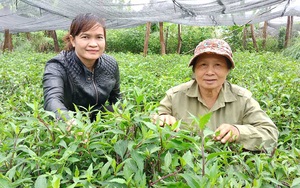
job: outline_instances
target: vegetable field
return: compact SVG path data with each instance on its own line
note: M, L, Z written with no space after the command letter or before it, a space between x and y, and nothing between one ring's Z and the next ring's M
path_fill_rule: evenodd
M77 125L67 132L65 123L54 119L54 114L43 110L42 76L45 62L56 54L46 54L26 52L1 53L0 60L0 188L22 188L32 187L36 188L113 187L139 187L170 187L195 188L218 187L249 188L300 187L300 62L274 53L259 53L237 52L233 55L237 66L229 75L228 80L249 89L280 130L278 145L276 150L257 153L243 151L238 144L221 144L211 139L212 131L204 127L206 122L210 118L206 116L194 120L199 122L199 126L204 133L203 138L184 130L178 132L172 131L180 125L180 121L172 127L160 127L152 123L150 118L168 88L191 79L192 71L187 65L191 56L183 55L149 55L145 58L141 55L120 53L112 54L118 61L120 68L123 101L119 104L124 108L113 113L98 113L96 121L92 122L86 117L89 112L79 112L71 114L77 120Z

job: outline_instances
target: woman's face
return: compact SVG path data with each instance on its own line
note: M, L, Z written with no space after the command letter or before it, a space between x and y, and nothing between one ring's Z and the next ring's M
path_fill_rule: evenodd
M103 53L105 49L105 42L104 29L98 24L94 25L90 30L83 32L82 32L78 35L74 37L70 35L70 40L72 44L75 49L75 51L80 60L85 64L91 64L95 63L96 59L98 59Z
M200 90L211 91L215 91L219 92L221 88L223 83L225 82L226 78L229 73L229 70L227 66L226 57L220 55L214 54L208 54L206 53L199 56L194 66L194 71L197 83L198 83Z

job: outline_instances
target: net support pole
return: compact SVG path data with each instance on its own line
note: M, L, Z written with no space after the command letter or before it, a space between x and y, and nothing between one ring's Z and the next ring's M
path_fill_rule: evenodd
M147 22L146 26L146 30L144 44L144 57L148 56L147 55L149 41L150 35L151 22Z
M181 24L178 24L178 41L177 50L177 54L180 54L181 50L182 43L181 32Z
M267 28L268 24L266 20L264 23L263 32L263 36L262 47L265 51L266 47L267 35Z
M290 38L291 32L291 25L292 21L291 20L291 16L288 16L287 19L286 33L284 46L286 49L289 45L290 41L291 36Z
M258 48L255 35L254 26L253 24L250 24L251 34L252 39L254 48L255 48L256 52L260 51L258 49Z
M3 51L8 50L8 51L12 51L13 47L12 40L12 35L7 28L6 30L5 28L5 36L3 48Z
M160 37L161 51L161 55L165 55L166 53L165 45L164 36L163 22L159 22L160 33Z
M56 30L53 30L51 31L54 44L54 46L55 52L59 52L60 51L57 37Z

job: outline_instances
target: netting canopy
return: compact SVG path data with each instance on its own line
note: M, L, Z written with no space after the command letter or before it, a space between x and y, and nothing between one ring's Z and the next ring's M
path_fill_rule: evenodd
M22 32L29 32L43 30L64 30L68 28L72 19L79 13L93 13L105 19L107 28L127 28L136 26L150 22L168 22L186 25L205 26L232 25L242 25L250 23L257 23L285 16L300 16L300 0L0 0L0 32L4 32L5 29L9 29L11 33Z

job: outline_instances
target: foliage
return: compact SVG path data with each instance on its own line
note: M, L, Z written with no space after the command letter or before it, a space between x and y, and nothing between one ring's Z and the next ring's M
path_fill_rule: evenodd
M284 50L283 53L284 56L289 56L298 60L300 59L300 50L299 52L300 46L300 38L297 38L297 39L293 41L293 44Z
M213 27L205 27L187 26L182 26L182 53L185 54L192 51L193 53L195 46L196 46L202 41L209 38L214 38L215 36L215 28Z
M22 33L18 33L14 35L13 36L13 42L14 50L22 52L23 51L42 52L54 52L54 45L53 38L49 36L46 35L45 32L39 31L40 32ZM59 30L57 31L56 31L59 47L62 49L64 46L62 38L66 33L65 31Z
M286 32L286 28L285 27L281 27L279 31L278 43L278 47L279 49L283 49L284 47Z
M161 127L150 120L159 100L163 97L166 90L170 87L189 80L191 76L191 70L187 66L190 56L182 55L151 55L144 57L127 53L115 53L111 54L119 61L124 100L120 103L122 110L116 108L116 113L98 113L97 120L91 123L88 117L88 112L78 112L70 114L76 119L77 124L70 131L66 131L66 123L59 121L55 121L53 113L45 112L42 108L43 98L41 81L45 62L55 54L26 53L6 53L0 56L0 132L0 185L5 188L26 187L46 188L51 187L157 187L288 187L296 188L300 186L300 137L299 133L300 125L300 113L299 62L274 53L251 53L238 51L233 55L237 66L230 74L228 79L232 82L250 89L254 95L279 128L280 134L277 150L265 153L253 153L241 150L240 146L233 144L224 145L211 139L212 131L204 126L209 119L209 114L202 117L194 117L194 121L198 124L201 134L191 133L184 130L174 131L182 122L178 122L173 126Z
M118 29L112 30L108 29L107 32L107 37L106 39L107 43L106 50L112 52L122 52L126 53L129 52L134 53L138 53L143 52L144 40L145 31L144 30L144 26L139 26L139 27L127 29Z
M235 26L195 26L181 25L182 28L181 37L182 44L180 54L191 54L198 43L203 40L209 38L224 38L231 46L233 51L255 51L251 37L249 26L248 24L244 26L233 25ZM130 53L138 54L143 52L146 28L146 24L135 27L122 29L107 29L107 42L106 51L111 53L115 52ZM54 46L53 39L45 34L45 31L30 32L30 38L27 37L27 33L19 33L13 34L13 41L14 51L54 52ZM261 35L262 31L256 24L255 30L255 34L259 51L265 51L278 52L284 49L285 33L285 27L280 28L278 36L274 36L268 35L265 49L262 48L262 43L263 39ZM178 24L164 22L164 37L167 55L177 53L178 43ZM159 27L159 23L152 23L150 37L148 45L148 54L161 54L161 49ZM58 30L56 31L60 49L63 49L64 45L62 39L67 32L68 31ZM243 46L243 28L248 27L245 50ZM0 33L0 48L4 38L3 33ZM293 38L297 37L297 32L293 32Z
M230 45L233 51L235 51L239 49L242 49L243 43L242 45L243 39L243 31L244 27L247 27L248 25L243 26L233 25L235 26L225 27L221 27L223 28L224 38Z
M143 53L146 26L144 25L133 28L127 29L107 30L107 43L108 45L106 50L110 52L139 53ZM211 27L182 26L182 47L181 52L185 54L190 52L194 50L195 46L201 41L208 38L212 38L215 28ZM178 33L177 24L164 23L164 31L165 35L164 38L166 45L166 51L171 54L176 53L178 42ZM159 37L159 28L158 24L152 24L150 37L148 47L148 54L160 54L161 48Z
M278 48L278 37L270 36L268 36L266 40L265 49L262 48L263 39L262 38L258 38L257 41L257 45L259 46L259 50L261 51L272 52L279 52L281 49ZM254 50L255 49L251 50L254 51ZM249 50L249 47L248 48Z

